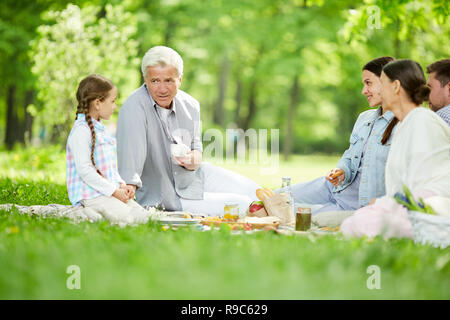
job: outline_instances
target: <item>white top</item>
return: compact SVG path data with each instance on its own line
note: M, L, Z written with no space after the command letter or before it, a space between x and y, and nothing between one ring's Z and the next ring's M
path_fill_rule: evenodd
M92 137L89 128L82 126L77 126L73 131L68 140L68 144L72 152L76 168L80 176L86 184L107 196L111 196L117 188L116 185L99 175L91 161L91 145ZM122 183L126 183L123 180Z
M412 192L416 194L422 191L430 191L435 193L440 196L450 197L450 127L440 117L430 110L421 107L417 107L408 113L406 117L399 123L393 137L392 143L386 165L386 174L385 179L387 196L392 196L397 192L403 193L403 185L405 184Z

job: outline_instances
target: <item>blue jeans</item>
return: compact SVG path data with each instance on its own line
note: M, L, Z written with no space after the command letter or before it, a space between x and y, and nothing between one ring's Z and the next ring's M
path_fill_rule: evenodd
M305 203L311 205L323 205L318 208L312 208L312 213L314 214L327 211L336 211L355 210L359 208L358 199L359 183L355 184L353 183L343 190L339 192L333 192L333 185L324 178L326 177L321 177L314 180L307 182L295 184L291 188L294 199L296 203Z

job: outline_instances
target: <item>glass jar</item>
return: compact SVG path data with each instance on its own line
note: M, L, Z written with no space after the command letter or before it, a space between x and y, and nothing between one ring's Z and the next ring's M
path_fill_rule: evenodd
M296 223L295 230L298 231L306 231L310 229L311 225L311 208L307 207L300 207L297 209L296 218Z
M238 219L239 217L239 204L235 203L225 203L224 210L224 218L227 219Z

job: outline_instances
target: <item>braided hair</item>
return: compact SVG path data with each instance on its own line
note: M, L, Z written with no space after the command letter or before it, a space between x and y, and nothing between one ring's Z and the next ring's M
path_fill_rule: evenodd
M91 104L94 100L98 99L103 102L108 96L109 91L114 88L114 84L108 79L100 75L92 74L83 79L80 83L77 90L76 97L78 102L76 114L84 114L87 123L90 129L91 133L92 140L91 153L91 161L98 174L103 175L97 167L96 167L94 159L94 153L96 140L96 136L93 122L91 117L89 113Z

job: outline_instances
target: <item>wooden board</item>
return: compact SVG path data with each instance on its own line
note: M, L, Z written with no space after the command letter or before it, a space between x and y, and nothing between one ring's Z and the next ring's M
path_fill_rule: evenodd
M222 221L214 220L207 220L205 219L200 221L201 224L208 226L213 225L216 227L220 227L221 224L228 224L232 229L236 228L240 228L244 229L249 226L253 229L257 229L272 228L277 229L279 225L279 222L269 223L244 223L236 222L235 220L225 219L220 220Z

